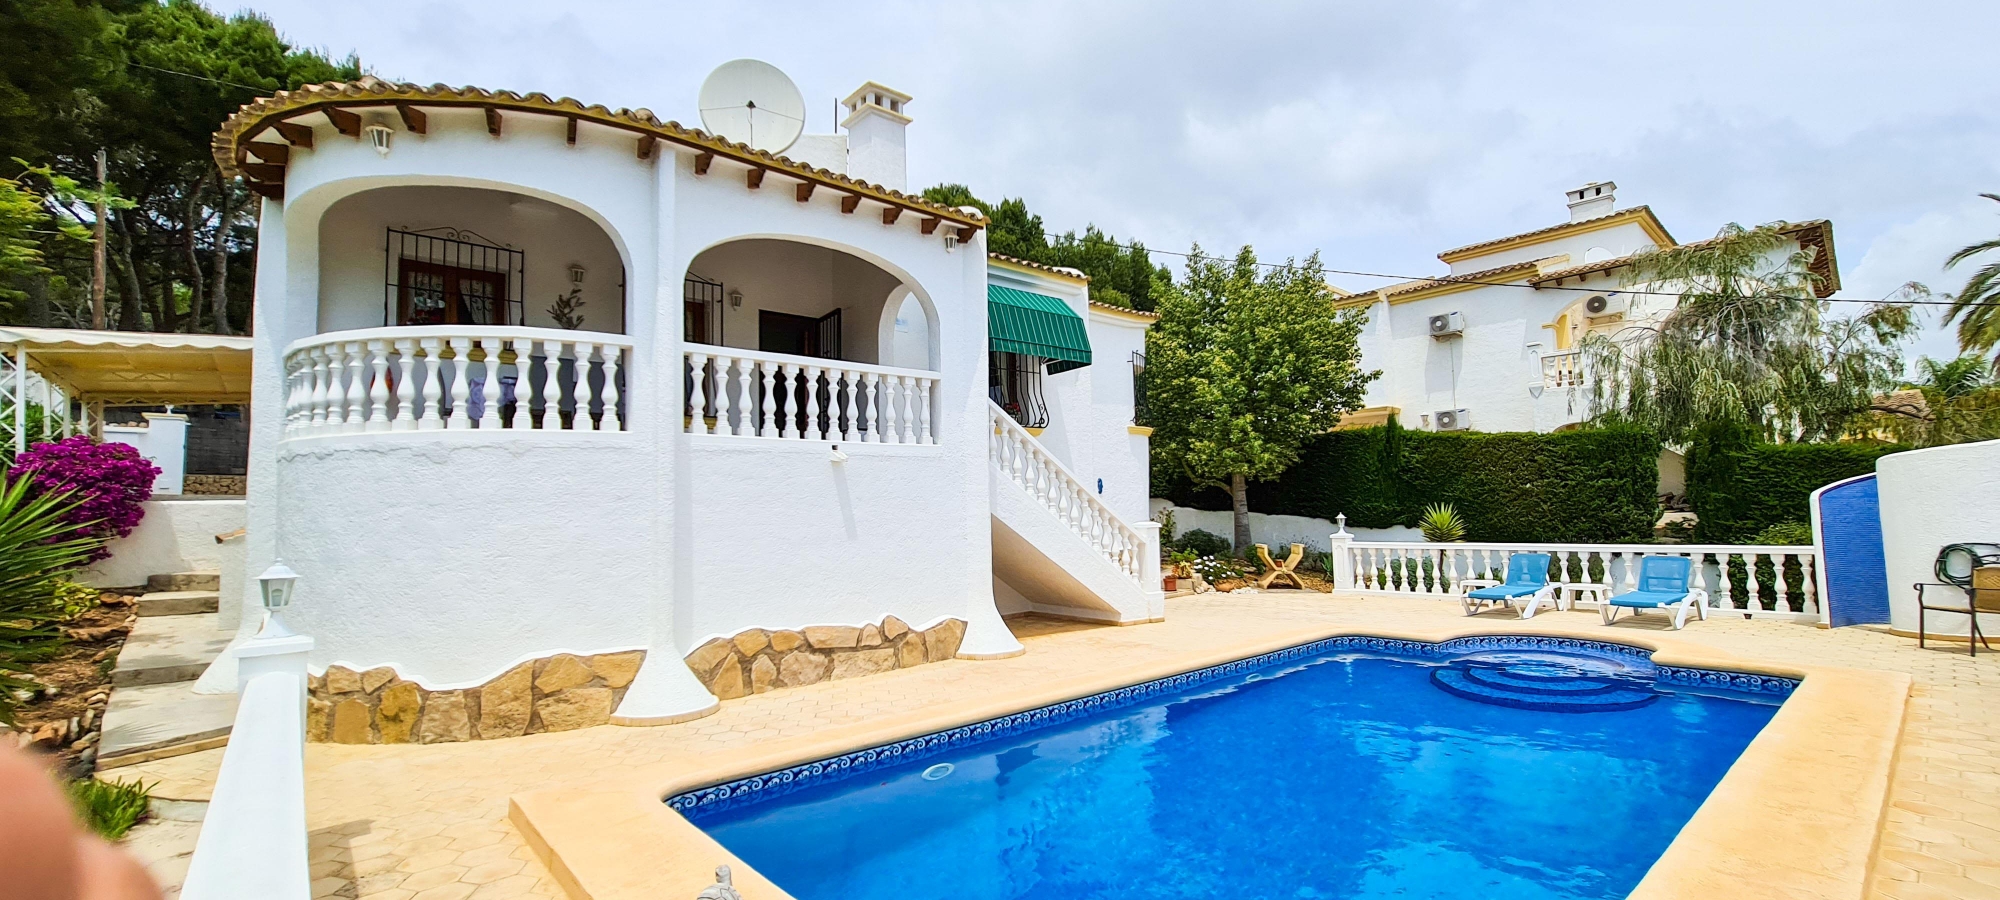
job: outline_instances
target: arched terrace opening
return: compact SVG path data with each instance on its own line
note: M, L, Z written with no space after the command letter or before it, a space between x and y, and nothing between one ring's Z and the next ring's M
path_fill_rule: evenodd
M319 232L319 330L428 325L494 325L576 329L617 334L625 333L627 287L623 260L609 235L585 214L546 199L503 190L452 186L397 186L367 190L336 201L323 216Z
M869 443L931 443L931 397L938 371L936 311L919 287L866 258L830 246L778 238L745 238L712 246L694 257L684 275L684 340L688 346L687 397L689 430L707 433Z
M366 189L333 202L320 217L318 230L316 336L295 342L286 353L288 438L377 431L507 429L618 431L628 416L624 374L629 368L626 267L613 238L586 214L550 200L502 189L440 185L399 185Z

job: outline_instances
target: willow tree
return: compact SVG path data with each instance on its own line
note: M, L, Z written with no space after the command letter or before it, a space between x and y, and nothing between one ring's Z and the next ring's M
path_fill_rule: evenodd
M1901 366L1896 347L1915 328L1908 304L1876 303L1854 316L1833 317L1817 293L1823 282L1812 270L1814 250L1798 247L1781 222L1747 229L1731 223L1710 240L1638 255L1625 277L1627 287L1675 295L1671 310L1610 335L1589 335L1582 345L1591 379L1588 394L1593 422L1637 424L1674 443L1687 442L1698 428L1711 423L1745 423L1767 441L1835 440L1871 410L1877 395L1895 387Z
M1358 337L1366 315L1359 309L1339 310L1317 254L1263 272L1247 245L1231 260L1205 256L1197 245L1190 252L1182 282L1160 281L1154 289L1160 321L1148 334L1148 408L1154 424L1152 449L1163 461L1185 472L1197 485L1225 488L1232 500L1235 550L1249 550L1247 481L1276 478L1297 460L1304 442L1329 430L1344 413L1360 407L1365 386L1381 373L1360 371Z

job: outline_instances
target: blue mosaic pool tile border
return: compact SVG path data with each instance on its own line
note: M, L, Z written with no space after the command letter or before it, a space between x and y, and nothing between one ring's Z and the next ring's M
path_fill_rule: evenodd
M1573 638L1520 635L1480 635L1438 643L1364 636L1339 636L1018 713L674 795L664 802L690 818L780 797L811 785L936 756L960 745L987 740L1132 705L1144 699L1291 660L1341 651L1359 651L1425 659L1444 659L1478 651L1509 650L1540 650L1606 656L1654 669L1656 681L1769 696L1786 696L1799 685L1796 679L1651 664L1650 651L1622 644Z

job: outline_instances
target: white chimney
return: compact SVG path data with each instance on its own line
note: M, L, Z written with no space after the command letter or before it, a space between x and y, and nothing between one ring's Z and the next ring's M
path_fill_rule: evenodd
M1578 222L1608 215L1614 211L1614 194L1616 183L1607 181L1587 184L1582 187L1566 192L1567 204L1570 210L1572 222Z
M911 120L906 111L911 96L871 81L863 85L842 102L848 113L841 124L847 130L848 146L847 175L902 192L907 186L907 157L905 131Z

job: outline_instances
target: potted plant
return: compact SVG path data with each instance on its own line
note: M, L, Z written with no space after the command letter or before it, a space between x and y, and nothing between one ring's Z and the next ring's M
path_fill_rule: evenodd
M1192 588L1193 564L1199 557L1195 551L1186 549L1178 549L1168 552L1169 573L1164 586L1168 591L1183 590Z

